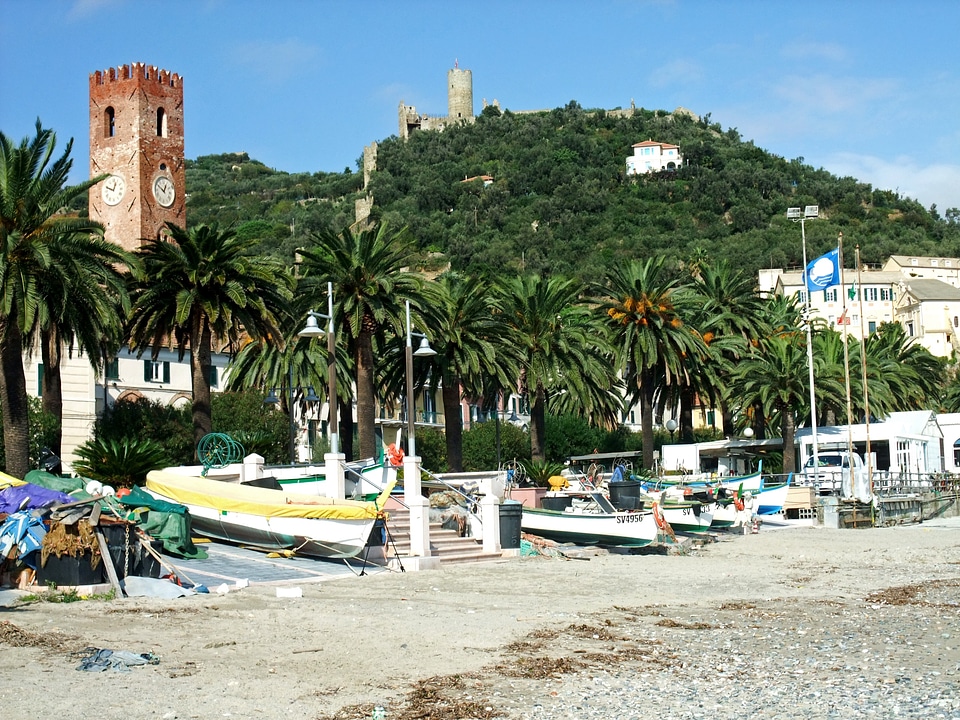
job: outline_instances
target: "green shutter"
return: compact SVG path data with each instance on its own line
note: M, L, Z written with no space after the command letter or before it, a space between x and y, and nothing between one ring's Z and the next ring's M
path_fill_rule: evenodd
M152 362L149 360L143 360L144 374L144 381L149 383L152 379Z
M164 361L163 366L163 383L170 383L170 361Z
M43 388L44 368L42 363L38 365L38 372L37 397L42 397Z

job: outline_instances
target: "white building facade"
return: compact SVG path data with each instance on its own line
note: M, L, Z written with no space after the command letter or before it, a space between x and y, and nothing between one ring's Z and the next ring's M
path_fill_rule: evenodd
M679 147L675 145L649 140L632 145L633 155L626 158L626 175L637 175L666 170L677 170L682 164L682 158Z

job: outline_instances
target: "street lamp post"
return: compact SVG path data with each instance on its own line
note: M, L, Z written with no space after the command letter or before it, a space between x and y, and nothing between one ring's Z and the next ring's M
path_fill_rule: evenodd
M802 211L800 207L788 208L787 217L795 222L799 222L801 226L803 265L804 293L805 299L804 322L806 330L811 424L811 437L815 472L819 465L815 395L814 372L812 341L812 314L809 288L807 284L807 255L805 239L805 220L818 218L819 214L818 205L808 206L804 207Z
M328 313L325 315L309 310L306 326L297 335L308 338L319 337L325 334L327 339L328 403L328 417L330 448L330 452L334 454L339 453L338 440L338 428L336 374L335 333L333 314L333 299L332 282L328 282ZM325 331L317 322L317 318L327 320L327 327Z
M427 337L423 334L412 331L409 301L406 301L406 345L405 349L406 381L406 404L408 447L408 455L416 458L415 431L415 413L413 371L413 356L422 357L434 356L438 353L430 347ZM419 348L414 352L412 346L412 339L415 336L422 339Z
M410 313L410 302L406 301L406 340L405 351L406 397L405 407L407 416L408 452L403 461L403 472L404 502L409 509L410 525L410 555L416 559L413 564L419 569L436 566L438 561L431 557L428 501L422 494L419 458L416 454L413 373L413 357L436 355L425 335L412 332ZM412 339L415 335L423 339L416 353L412 347Z

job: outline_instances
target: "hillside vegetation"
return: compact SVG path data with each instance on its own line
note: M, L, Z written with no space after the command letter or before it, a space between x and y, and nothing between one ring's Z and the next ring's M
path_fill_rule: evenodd
M848 177L840 178L797 159L786 160L743 140L738 131L685 113L637 110L633 115L584 110L573 101L565 107L542 113L516 114L488 106L473 125L455 126L441 132L416 132L406 143L393 136L379 144L377 167L368 188L375 198L373 217L396 226L409 225L423 252L424 264L446 264L472 274L513 273L522 270L592 279L612 264L663 254L673 266L706 258L726 260L751 273L763 267L800 267L802 256L799 228L785 217L786 207L817 204L824 219L807 224L808 256L812 258L835 246L837 233L843 231L848 266L852 266L853 246L859 243L863 262L876 265L894 253L960 257L960 211L948 209L945 218L915 201ZM280 173L242 154L223 154L187 163L188 217L190 225L216 221L260 240L263 251L290 259L306 233L325 226L338 229L353 222L355 201L363 196L360 172L297 174ZM634 143L649 139L679 145L686 165L677 172L626 178L625 161ZM485 174L494 179L487 187L481 180L463 181Z

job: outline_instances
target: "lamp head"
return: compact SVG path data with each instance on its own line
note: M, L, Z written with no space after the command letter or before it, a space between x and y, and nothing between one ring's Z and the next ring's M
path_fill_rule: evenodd
M308 338L323 337L327 332L319 326L315 315L311 310L311 314L308 316L305 327L298 333L299 336Z
M745 428L743 432L743 436L748 439L753 437L754 436L754 432L753 428L749 426Z
M276 404L280 401L276 393L275 389L272 388L269 393L267 397L263 401L264 404Z
M666 420L665 427L668 432L673 433L678 427L678 423L673 418Z
M423 337L421 340L419 348L412 354L418 357L428 357L437 355L437 352L431 347L427 338Z

